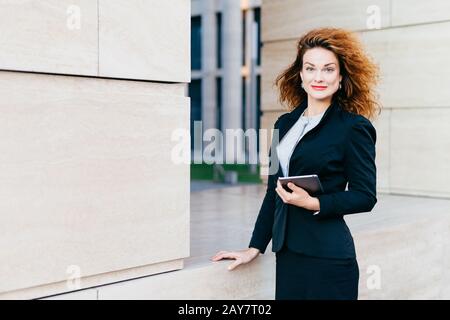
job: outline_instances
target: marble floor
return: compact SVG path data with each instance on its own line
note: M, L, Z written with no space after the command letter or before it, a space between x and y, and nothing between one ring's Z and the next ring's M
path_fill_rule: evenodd
M250 184L246 185L215 187L191 192L191 259L186 260L186 264L200 258L208 258L220 250L237 250L246 248L250 240L251 234L265 191L264 185L260 184Z

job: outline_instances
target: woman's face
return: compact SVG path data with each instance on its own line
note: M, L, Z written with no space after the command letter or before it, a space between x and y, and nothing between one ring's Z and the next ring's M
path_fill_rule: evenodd
M339 89L339 84L342 79L340 73L338 60L335 54L331 51L320 47L316 47L306 51L303 57L303 65L300 73L302 80L304 89L311 98L319 100L330 99L335 92Z

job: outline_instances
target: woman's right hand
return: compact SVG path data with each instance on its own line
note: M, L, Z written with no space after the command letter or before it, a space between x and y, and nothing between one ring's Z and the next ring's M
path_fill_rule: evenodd
M258 256L260 252L260 250L255 248L249 248L244 250L236 251L221 251L211 258L212 261L218 261L222 259L236 259L233 263L228 266L228 270L232 270L238 266L242 264L245 264L250 262Z

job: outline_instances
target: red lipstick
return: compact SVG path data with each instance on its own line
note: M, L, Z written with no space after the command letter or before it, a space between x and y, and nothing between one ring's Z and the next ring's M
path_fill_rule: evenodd
M311 85L311 87L315 90L322 91L326 89L328 87L326 86L317 86Z

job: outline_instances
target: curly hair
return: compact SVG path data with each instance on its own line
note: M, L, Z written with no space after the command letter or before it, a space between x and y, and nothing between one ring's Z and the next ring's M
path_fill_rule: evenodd
M333 96L333 99L337 99L342 108L350 112L362 115L369 119L373 119L377 109L380 113L381 108L377 100L374 89L379 79L378 67L369 57L364 51L363 47L355 33L341 28L318 28L305 33L299 40L297 44L297 56L294 62L277 77L274 84L280 89L279 102L282 104L287 104L289 110L293 110L298 106L307 98L307 94L301 87L301 79L300 74L303 64L303 57L306 51L315 47L321 47L332 51L336 56L339 62L340 71L342 76L342 89L337 91Z

